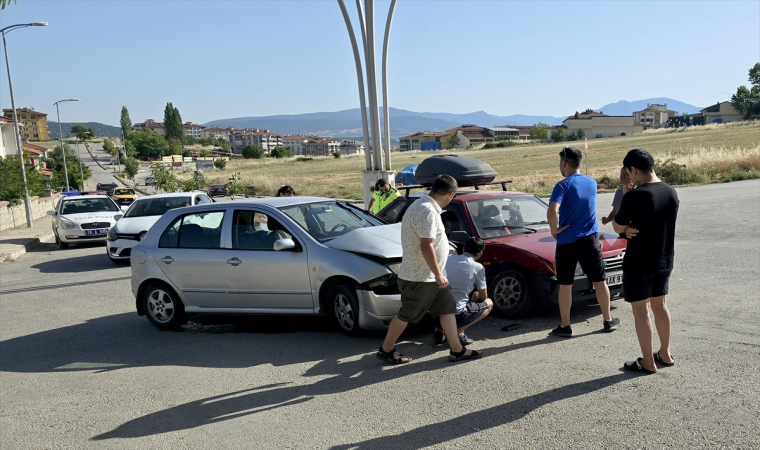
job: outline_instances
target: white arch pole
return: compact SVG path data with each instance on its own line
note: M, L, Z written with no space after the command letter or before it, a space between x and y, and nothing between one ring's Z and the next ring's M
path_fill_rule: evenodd
M382 65L382 84L383 100L384 122L385 148L385 170L391 170L391 149L389 111L389 107L387 81L387 60L390 31L396 4L396 0L392 0L389 10L386 24L383 48Z

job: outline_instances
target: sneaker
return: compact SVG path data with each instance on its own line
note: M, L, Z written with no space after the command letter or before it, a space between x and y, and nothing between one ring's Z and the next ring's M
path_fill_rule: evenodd
M458 336L459 340L462 346L470 345L471 344L475 342L474 340L470 338L465 334L464 333Z
M571 326L563 327L561 325L556 328L552 330L551 334L552 334L556 336L563 337L567 338L572 337L572 331Z
M611 332L619 328L620 324L620 320L617 318L611 318L611 320L609 321L603 321L604 329L602 329L606 332Z
M443 331L441 330L436 329L433 333L433 338L434 342L438 345L442 344L446 342L446 337Z

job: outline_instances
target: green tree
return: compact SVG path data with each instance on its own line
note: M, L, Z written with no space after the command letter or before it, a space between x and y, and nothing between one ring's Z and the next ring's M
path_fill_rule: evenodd
M177 108L176 109L170 101L165 107L164 118L165 138L169 143L178 142L181 146L185 135L184 128L181 116Z
M559 142L565 140L566 137L564 127L560 127L553 131L552 131L550 136L552 141L555 142Z
M144 129L130 134L129 139L130 146L134 148L139 156L143 156L160 157L164 155L168 155L168 145L166 141L163 137L152 130Z
M210 151L207 149L204 148L200 149L199 153L201 157L207 157L210 155Z
M219 146L223 151L228 152L230 151L230 145L228 141L224 139L221 138L217 139L217 140L215 145Z
M255 145L249 145L243 148L242 153L243 158L248 159L260 159L264 157L265 153L263 149L259 146Z
M8 201L10 205L17 205L24 197L24 187L19 159L11 157L0 158L0 178L2 181L0 184L0 201ZM43 196L45 187L42 175L34 167L26 166L27 185L30 196Z
M93 129L80 124L72 127L69 133L76 135L76 137L82 141L92 139L95 137L95 132Z
M735 109L744 115L744 119L747 120L760 115L760 61L749 70L749 80L751 84L750 89L743 85L737 88L737 92L731 96L731 104Z
M580 129L575 132L577 133L575 133L578 140L581 140L585 138L585 132L582 130Z
M120 124L124 138L127 139L131 131L132 123L126 106L122 106L121 113Z
M177 141L171 141L168 145L168 150L169 154L174 155L182 155L183 153L183 148L181 142Z
M133 158L128 158L124 165L124 173L127 179L131 180L134 186L134 179L137 174L139 170L139 163L137 159Z
M239 194L243 192L243 188L241 184L241 177L240 172L235 172L229 179L225 186L228 190L228 195L232 201L234 200L234 196Z
M178 183L174 172L166 167L163 163L155 162L151 164L151 170L154 177L154 187L158 190L169 193L178 191Z
M531 129L529 133L529 138L532 140L546 140L547 136L548 124L539 122L538 121Z
M457 133L453 133L453 134L449 136L446 140L447 145L451 148L455 148L459 146L460 145L460 141L459 137Z
M220 170L224 170L226 168L227 162L225 159L221 158L216 158L213 163L216 168Z
M103 142L103 147L104 151L108 152L108 153L113 155L115 151L115 146L113 142L110 138L105 138Z
M190 192L195 190L199 190L203 191L208 187L208 183L202 171L195 171L191 179L187 180L183 183L182 188L184 192Z
M91 173L88 167L84 163L82 166L82 172L85 180L81 180L79 160L73 148L67 144L63 144L66 152L66 171L64 171L63 158L60 145L56 146L54 150L48 154L47 167L53 171L51 182L52 187L66 186L65 172L68 171L68 184L73 187L85 184L83 182L91 177Z
M341 157L341 155L340 151L336 151L332 154L335 159L337 159Z
M276 158L285 158L292 157L293 153L289 147L276 147L270 151L270 156Z

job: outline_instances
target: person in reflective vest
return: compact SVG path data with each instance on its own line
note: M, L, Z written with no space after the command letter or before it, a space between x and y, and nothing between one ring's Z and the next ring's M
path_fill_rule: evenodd
M375 188L368 210L375 215L399 196L398 192L386 179L382 178L377 181Z

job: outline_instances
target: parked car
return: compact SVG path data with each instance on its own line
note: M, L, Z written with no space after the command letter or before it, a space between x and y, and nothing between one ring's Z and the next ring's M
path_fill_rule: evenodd
M249 198L257 196L256 195L256 188L253 186L246 186L244 192L244 194L245 198Z
M64 196L69 196L78 195L81 193L74 187L70 187L62 186L57 190Z
M274 197L202 205L171 210L163 215L131 251L132 291L136 299L137 312L161 329L178 328L194 313L307 315L331 315L345 334L358 335L362 329L385 328L400 309L400 296L396 282L401 256L400 225L388 225L359 208L334 199L313 197Z
M105 241L107 233L116 220L115 216L121 213L119 208L110 197L104 194L92 195L83 193L83 195L75 195L63 197L59 200L55 210L49 210L46 214L54 216L52 224L56 243L60 249L65 249L71 244L96 241Z
M111 196L113 193L114 189L118 187L119 186L115 183L98 183L96 187L97 190L101 190L105 191L107 195Z
M145 185L154 185L155 183L155 177L151 176L145 178Z
M210 185L208 190L208 194L210 197L219 196L227 196L229 191L229 189L222 184L214 184Z
M137 195L135 190L130 187L118 187L114 189L112 196L115 202L119 205L129 205L137 199Z
M182 192L184 193L171 193L154 195L142 197L135 200L123 216L119 215L114 216L117 222L107 233L106 250L109 259L115 263L129 261L131 250L140 240L160 217L168 211L175 208L211 203L210 199L203 193Z
M516 317L527 313L536 306L557 303L558 288L555 270L556 239L552 238L546 218L548 205L533 195L519 192L484 190L459 190L454 198L441 215L450 241L454 242L461 248L468 237L475 236L482 238L486 245L484 253L480 260L486 270L489 297L493 300L495 309L507 317ZM599 233L608 285L613 296L622 293L622 261L627 241L609 233ZM391 223L400 223L409 205L424 193L413 193L407 196L401 196L378 213L378 217ZM587 279L578 264L576 268L573 289L573 301L578 301L596 298L593 286Z

